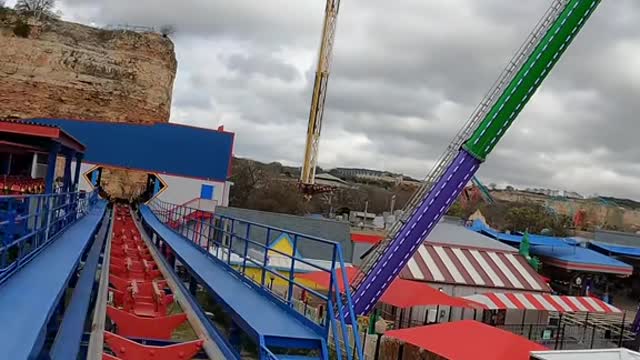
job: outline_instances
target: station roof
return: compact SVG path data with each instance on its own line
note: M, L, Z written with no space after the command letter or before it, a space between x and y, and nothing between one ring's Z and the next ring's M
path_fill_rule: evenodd
M63 130L83 142L87 147L85 162L123 168L211 180L224 181L229 177L234 139L234 133L168 123L139 124L61 119L51 119L40 118L29 120L29 123L50 125Z
M388 331L384 335L395 338L426 350L441 357L452 360L475 360L479 359L506 360L529 360L530 352L548 350L544 346L528 340L513 333L471 320L460 321L428 326Z
M0 120L0 134L3 134L3 139L0 143L0 148L8 150L14 149L26 151L49 152L49 147L51 142L60 144L62 148L75 151L81 153L85 153L85 145L64 130L54 125L40 124L35 122L11 120Z

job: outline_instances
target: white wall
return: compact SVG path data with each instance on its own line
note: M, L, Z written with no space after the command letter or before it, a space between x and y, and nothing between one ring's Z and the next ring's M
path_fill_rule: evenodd
M457 297L461 297L491 292L495 293L508 292L514 292L516 291L507 291L499 289L490 289L466 286L455 286L447 284L431 283L426 282L428 285L435 289L442 288L446 294ZM527 311L525 315L525 324L533 324L546 323L548 316L548 312L542 311ZM470 309L451 308L451 320L455 321L463 319L470 320L474 318L474 311ZM522 320L523 312L519 310L509 310L506 312L505 325L517 325L522 324ZM433 307L414 307L411 315L413 321L423 321L425 317L425 312L429 309L437 309L434 305ZM442 314L439 322L446 322L449 318L449 308L444 306L439 309ZM478 310L476 320L482 321L482 312ZM526 291L517 291L517 292L526 293Z
M214 190L213 199L216 200L218 205L223 206L228 206L230 182L224 182L208 181L200 179L191 178L162 174L155 174L168 186L159 194L158 199L175 204L183 204L187 202L200 197L201 187L204 184L214 186ZM79 189L92 192L93 188L83 175L85 173L93 168L95 164L86 163L82 162L81 167ZM75 161L72 165L72 175L75 170Z
M188 178L170 175L160 174L156 174L168 186L165 190L161 192L157 199L175 204L183 204L187 202L200 197L202 184L214 186L214 190L213 199L217 201L219 206L228 206L228 192L225 191L225 183L223 182L208 181L200 179Z
M93 186L87 181L83 175L85 173L94 167L94 164L81 163L81 167L79 179L79 190L82 191L86 191L88 192L93 191ZM76 175L75 174L75 167L76 165L74 160L71 167L72 171L72 176Z

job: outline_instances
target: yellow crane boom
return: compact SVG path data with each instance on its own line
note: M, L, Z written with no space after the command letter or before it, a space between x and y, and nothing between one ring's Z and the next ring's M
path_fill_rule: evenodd
M301 171L300 183L301 189L305 194L310 195L319 190L315 186L315 175L319 151L319 144L326 97L332 57L340 0L327 0L323 27L322 38L314 84L308 126L305 153Z

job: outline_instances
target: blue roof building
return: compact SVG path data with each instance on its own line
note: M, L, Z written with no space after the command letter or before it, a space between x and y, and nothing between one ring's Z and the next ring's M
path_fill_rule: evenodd
M169 123L142 124L60 119L37 118L28 120L33 123L59 127L81 142L86 146L82 167L83 180L79 184L81 190L92 190L99 185L105 184L102 178L103 168L132 170L148 174L147 184L140 183L140 175L135 182L137 187L146 186L142 196L145 200L155 198L174 204L187 204L194 207L201 205L200 198L209 201L206 205L208 210L212 210L217 205L228 205L228 201L231 183L227 181L230 175L234 141L235 135L222 129L215 130Z

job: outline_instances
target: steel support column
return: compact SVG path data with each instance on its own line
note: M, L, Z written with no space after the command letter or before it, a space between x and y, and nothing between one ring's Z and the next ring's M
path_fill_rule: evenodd
M73 191L77 191L79 182L81 166L83 157L83 154L79 153L76 153L75 158L76 158L75 171L73 179Z
M72 181L71 176L71 163L75 153L74 151L70 152L65 153L65 162L63 184L63 192L67 193L72 191L71 190L71 185Z
M49 194L54 191L54 186L56 166L57 156L60 149L60 144L55 143L50 149L48 156L47 174L45 180L45 193Z

